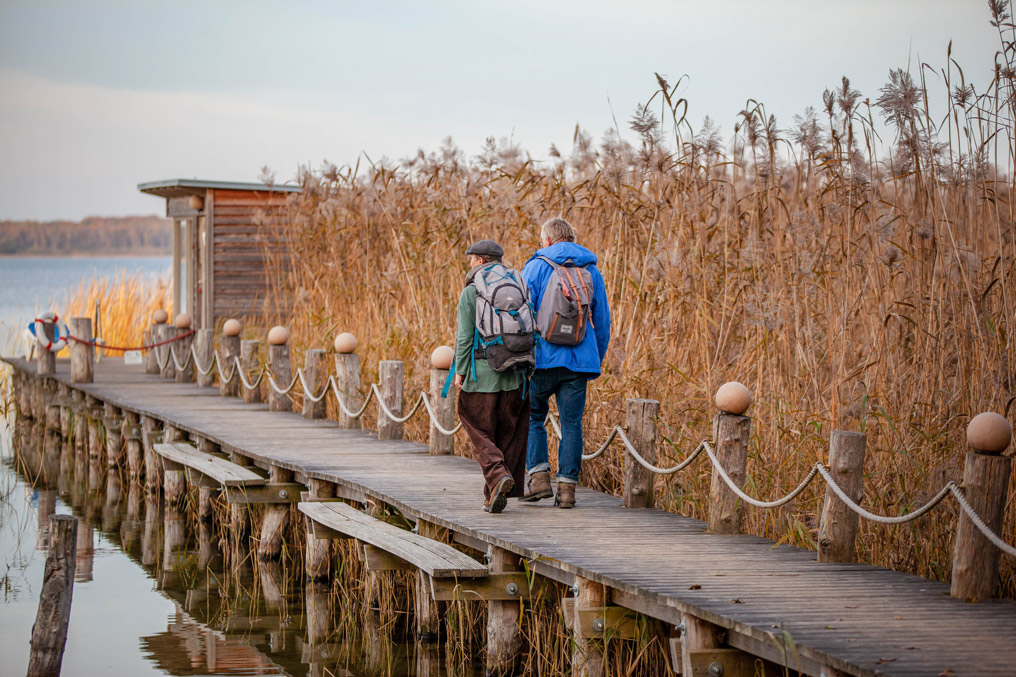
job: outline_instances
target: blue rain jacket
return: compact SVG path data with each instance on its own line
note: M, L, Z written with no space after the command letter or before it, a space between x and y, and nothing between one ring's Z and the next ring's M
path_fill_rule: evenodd
M544 256L560 264L570 259L578 266L587 265L592 276L594 291L591 307L593 327L589 327L582 342L577 347L554 344L538 339L535 348L536 369L563 367L576 372L589 373L598 376L608 348L611 323L607 297L603 278L596 266L597 256L586 248L573 242L559 242L537 251L524 266L522 275L529 289L534 308L538 310L546 287L553 270L550 264L535 257Z

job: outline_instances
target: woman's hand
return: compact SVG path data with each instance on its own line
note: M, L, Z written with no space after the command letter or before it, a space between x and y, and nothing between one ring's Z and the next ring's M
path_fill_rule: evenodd
M464 381L464 375L456 374L454 378L454 383L457 388L460 389L462 388Z

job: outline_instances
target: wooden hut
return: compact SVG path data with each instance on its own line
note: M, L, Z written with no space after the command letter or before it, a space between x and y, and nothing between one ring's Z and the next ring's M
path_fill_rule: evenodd
M166 216L173 219L173 307L175 313L185 312L191 314L196 328L214 327L217 319L263 312L267 292L267 249L277 253L286 245L279 218L288 194L301 191L298 186L183 179L173 179L139 184L138 188L141 192L166 199Z

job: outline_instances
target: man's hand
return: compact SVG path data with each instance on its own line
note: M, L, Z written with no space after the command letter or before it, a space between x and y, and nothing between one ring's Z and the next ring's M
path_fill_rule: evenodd
M464 383L464 375L456 374L454 378L454 383L457 388L461 389Z

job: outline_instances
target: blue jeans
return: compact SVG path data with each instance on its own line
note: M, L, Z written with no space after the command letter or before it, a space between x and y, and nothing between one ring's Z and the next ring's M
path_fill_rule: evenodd
M545 423L549 410L549 400L552 395L556 397L562 435L558 451L558 466L557 478L559 482L577 483L579 477L583 447L582 421L585 405L588 374L577 372L561 367L547 369L538 369L534 372L530 386L531 405L526 466L529 473L549 470L548 441Z

